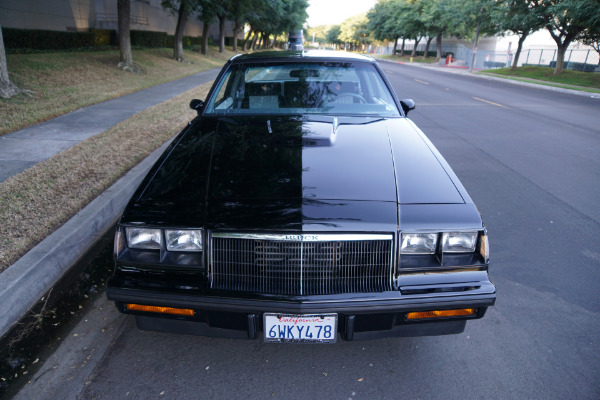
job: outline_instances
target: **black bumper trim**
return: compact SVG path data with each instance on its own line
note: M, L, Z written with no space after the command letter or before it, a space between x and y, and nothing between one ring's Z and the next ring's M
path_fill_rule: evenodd
M495 305L496 293L487 294L440 296L409 298L395 298L371 300L355 300L349 299L345 301L333 302L290 302L218 297L196 296L152 292L110 287L106 289L108 300L123 303L131 303L182 308L190 308L217 311L248 313L276 312L287 313L311 313L315 312L324 313L363 314L389 312L397 312L420 311L435 309L486 307Z

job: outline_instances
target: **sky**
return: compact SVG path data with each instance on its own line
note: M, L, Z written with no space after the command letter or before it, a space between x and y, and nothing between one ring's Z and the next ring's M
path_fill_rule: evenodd
M309 6L307 10L309 16L308 21L308 25L312 27L320 25L324 25L339 24L345 20L358 14L365 13L375 5L376 0L309 0Z

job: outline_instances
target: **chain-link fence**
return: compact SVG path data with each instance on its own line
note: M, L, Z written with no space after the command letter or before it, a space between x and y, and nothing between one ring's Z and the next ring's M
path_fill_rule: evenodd
M564 63L566 69L589 72L600 72L600 54L592 49L582 49L572 48L565 51ZM506 51L503 52L480 50L475 53L473 68L484 69L511 67L515 56L515 49L510 52ZM531 65L552 67L556 67L557 49L523 49L520 54L517 66L527 66ZM451 55L451 61L451 65L469 67L471 60L472 50L463 45L446 45L442 44L442 59L440 63L450 62L445 56ZM379 54L391 54L393 50L392 46L387 47L379 46L370 51ZM423 56L427 45L421 44L416 47L416 55ZM435 57L437 52L437 44L431 43L428 56ZM411 55L414 45L407 44L404 50L405 55ZM400 52L400 45L396 50Z

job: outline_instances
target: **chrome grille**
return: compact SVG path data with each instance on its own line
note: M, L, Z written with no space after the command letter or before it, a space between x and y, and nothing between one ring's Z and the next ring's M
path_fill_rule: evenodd
M254 234L213 233L211 237L211 285L213 289L244 292L292 295L318 295L357 292L378 292L391 289L391 282L393 235L389 234L344 235L340 234L260 235Z

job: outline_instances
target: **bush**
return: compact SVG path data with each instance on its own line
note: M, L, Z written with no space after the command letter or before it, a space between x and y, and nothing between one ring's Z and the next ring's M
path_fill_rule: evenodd
M95 37L93 32L69 32L38 30L29 30L10 28L3 28L4 44L7 49L18 49L22 48L35 49L53 49L60 50L78 47L94 46Z
M428 54L429 57L437 57L437 51L429 51ZM423 51L416 50L416 56L422 56L426 53ZM412 53L412 49L408 50L405 49L404 54L405 52L405 56L410 56ZM401 49L397 49L396 52L396 54L400 54L401 53Z
M107 46L113 44L113 45L118 43L118 39L117 34L115 30L102 30L98 29L90 31L94 34L94 46Z
M88 49L96 47L104 48L109 45L116 43L116 32L113 30L92 30L89 32L71 32L40 30L31 30L11 28L3 28L4 45L8 52L14 52L18 49L21 53L23 49L34 50L65 50L77 48L84 48Z
M505 62L486 61L484 61L484 67L487 68L502 68L507 67L507 63Z
M195 47L196 46L201 45L202 41L202 37L194 37L184 36L182 40L183 47L186 48L191 49ZM170 48L174 47L175 38L174 35L167 35L166 43L166 47Z
M565 61L564 64L564 68L566 69L585 72L595 72L597 65L580 63L576 62L569 62ZM556 68L556 61L551 61L549 65L549 67L554 68Z
M167 33L165 32L146 31L130 30L131 45L134 46L147 47L151 48L162 47L167 47Z

